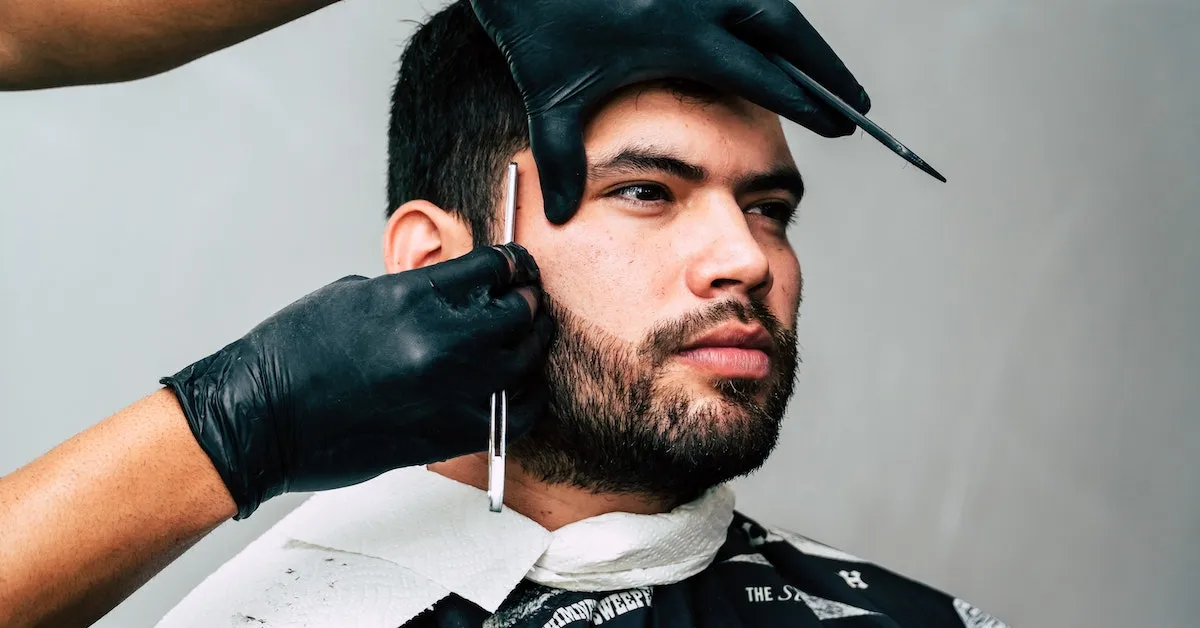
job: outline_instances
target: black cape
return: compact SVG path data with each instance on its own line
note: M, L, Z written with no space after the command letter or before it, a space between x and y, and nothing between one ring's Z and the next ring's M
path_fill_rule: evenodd
M494 616L473 603L453 594L404 625L403 628L580 628L593 625L629 628L1006 628L1003 623L959 599L869 563L810 555L736 511L725 541L711 565L696 575L675 584L600 593L581 593L552 588L525 581L512 592Z

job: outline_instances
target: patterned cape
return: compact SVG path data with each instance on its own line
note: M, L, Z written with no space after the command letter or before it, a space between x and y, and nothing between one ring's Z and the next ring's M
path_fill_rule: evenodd
M964 601L843 552L786 531L766 528L736 512L725 542L712 564L701 573L675 584L601 593L570 592L523 581L494 615L457 595L449 595L402 628L581 628L592 625L625 628L1005 628L1005 624Z

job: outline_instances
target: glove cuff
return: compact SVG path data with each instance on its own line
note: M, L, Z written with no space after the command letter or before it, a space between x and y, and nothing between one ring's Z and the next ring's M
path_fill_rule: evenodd
M267 412L256 403L256 394L244 390L241 380L245 365L237 357L239 343L233 343L214 354L188 366L174 375L161 378L159 383L173 390L183 410L193 435L218 472L238 508L234 520L241 520L250 516L264 500L279 494L282 490L267 488L274 485L263 471L266 452L256 451L264 445L261 438L254 438L254 427L262 429L268 422Z

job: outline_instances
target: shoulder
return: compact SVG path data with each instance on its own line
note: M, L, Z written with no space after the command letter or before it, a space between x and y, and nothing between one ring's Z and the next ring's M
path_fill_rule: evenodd
M157 623L157 628L213 628L261 624L272 625L335 625L346 616L346 609L353 609L354 620L384 626L405 613L411 616L432 605L446 595L446 591L414 573L386 560L323 547L296 540L289 533L289 521L315 505L310 501L303 504L210 575ZM330 615L340 608L342 617Z
M797 533L782 528L761 524L736 512L730 533L744 535L744 540L786 577L791 576L845 595L844 600L857 599L891 618L899 626L987 628L1007 628L1006 624L959 598L880 566L866 559Z

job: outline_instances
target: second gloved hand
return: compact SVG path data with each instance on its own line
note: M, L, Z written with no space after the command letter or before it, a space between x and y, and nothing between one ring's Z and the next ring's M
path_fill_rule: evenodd
M570 219L580 202L585 180L586 160L583 147L583 124L590 109L621 87L644 81L668 78L690 80L736 94L829 138L852 134L855 124L799 87L767 57L772 53L781 56L865 115L871 105L866 93L829 45L789 0L470 0L477 18L503 53L523 97L529 119L532 152L538 166L547 218L558 225Z
M247 517L264 501L281 493L323 490L356 484L396 468L418 465L485 450L489 431L489 395L501 389L509 389L509 435L514 441L527 430L546 405L542 369L554 326L543 308L533 308L518 289L526 285L525 295L539 295L537 265L523 248L515 244L476 250L448 262L376 278L348 277L317 290L270 317L239 340L163 381L175 391L198 442L213 462L237 504L239 519Z

